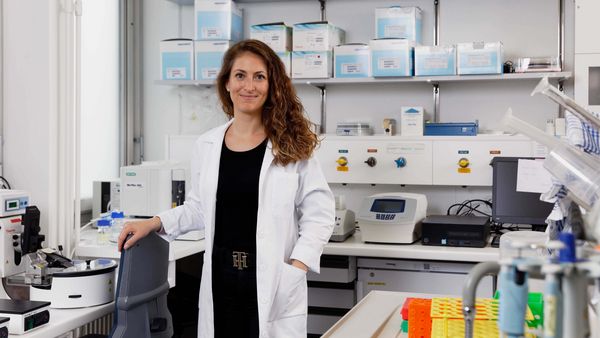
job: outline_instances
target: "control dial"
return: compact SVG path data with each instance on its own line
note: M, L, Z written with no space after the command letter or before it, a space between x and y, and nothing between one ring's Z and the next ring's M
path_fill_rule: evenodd
M470 162L467 158L462 158L460 159L459 159L458 163L459 167L463 168L467 168L469 166Z
M369 167L373 167L375 166L377 162L376 158L372 157L370 157L363 163L366 163Z
M394 160L394 161L397 167L398 168L402 168L406 166L406 158L402 157L400 157Z
M338 165L343 167L347 165L348 163L348 161L346 157L342 156L340 157L335 161L339 164Z

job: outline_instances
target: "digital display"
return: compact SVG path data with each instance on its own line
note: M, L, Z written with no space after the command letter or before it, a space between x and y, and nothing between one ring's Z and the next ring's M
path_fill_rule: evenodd
M11 208L16 208L18 205L19 204L15 201L11 201L8 204L10 209Z
M405 200L395 199L376 199L373 203L370 211L378 213L403 213L405 209Z

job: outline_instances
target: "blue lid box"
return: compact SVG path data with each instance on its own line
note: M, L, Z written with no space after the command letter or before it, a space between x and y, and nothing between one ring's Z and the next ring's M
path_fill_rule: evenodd
M370 41L369 45L371 50L371 65L373 77L390 77L413 76L414 42L404 39L376 39Z
M172 39L168 40L160 41L160 68L161 80L193 80L194 74L194 42L189 39Z
M204 80L215 79L220 71L222 64L223 56L233 43L230 41L195 41L195 80Z
M415 76L433 76L456 75L456 51L454 46L416 46L414 55L415 59Z
M474 74L503 74L503 46L501 42L474 42L470 43L457 43L457 72L459 75Z
M242 12L233 1L229 0L210 1L208 0L195 0L195 40L224 40L241 41L243 34Z
M339 78L362 78L371 76L371 72L370 49L368 45L364 44L347 44L334 47L334 65L335 63L334 77Z
M345 43L345 31L327 21L317 21L315 22L307 22L294 24L293 31L293 51L307 51L312 52L331 51L333 47Z
M277 53L284 52L292 50L292 27L287 26L282 22L277 22L275 23L259 24L251 26L250 33L250 38L261 41L268 45Z
M391 6L393 7L379 8L375 8L375 23L376 37L377 39L386 38L398 38L407 39L420 44L422 40L422 35L421 31L422 23L422 13L420 7L409 7Z

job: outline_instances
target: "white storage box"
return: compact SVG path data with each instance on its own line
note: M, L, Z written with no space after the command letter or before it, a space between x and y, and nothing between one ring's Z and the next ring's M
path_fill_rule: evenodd
M461 43L457 44L457 72L459 75L470 74L503 74L503 46L501 42L473 42L471 43Z
M222 65L223 56L233 43L230 41L195 41L195 80L201 80L216 79Z
M270 46L276 53L284 52L292 50L292 27L287 26L282 22L261 24L251 26L250 33L250 38L258 40L263 42Z
M348 44L334 47L334 61L335 67L334 76L337 78L354 78L371 77L370 47L365 44Z
M284 64L288 77L291 77L292 56L292 52L288 51L284 51L282 52L278 52L276 53Z
M401 136L423 136L424 120L424 111L423 107L401 107Z
M195 40L227 40L238 41L242 39L243 33L242 13L234 2L230 0L208 1L210 0L195 0Z
M394 7L380 8L375 8L375 23L376 37L377 39L386 38L400 38L410 40L420 44L422 40L422 34L421 30L422 22L422 13L420 7L406 7L392 6Z
M194 42L189 39L172 39L168 40L160 41L160 52L161 56L160 61L160 68L161 80L193 80L194 74Z
M428 76L451 75L456 75L456 50L454 46L416 46L414 55L415 59L415 76Z
M332 74L332 64L333 60L331 51L292 51L292 78L329 78Z
M345 43L345 31L326 21L318 21L316 22L296 23L293 28L293 52L306 51L312 52L315 51L331 51L333 47Z
M378 39L370 41L372 72L372 76L376 77L397 76L413 76L413 64L414 42L404 39Z

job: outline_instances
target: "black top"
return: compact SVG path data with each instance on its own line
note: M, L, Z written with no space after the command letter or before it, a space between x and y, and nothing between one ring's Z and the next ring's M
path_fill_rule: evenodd
M20 300L4 299L0 299L0 313L15 314L24 314L50 305L50 302Z
M224 141L223 142L220 160L219 173L217 192L214 246L217 247L256 253L256 236L258 201L258 189L260 172L267 144L266 138L262 143L253 149L241 152L236 152L228 149Z

